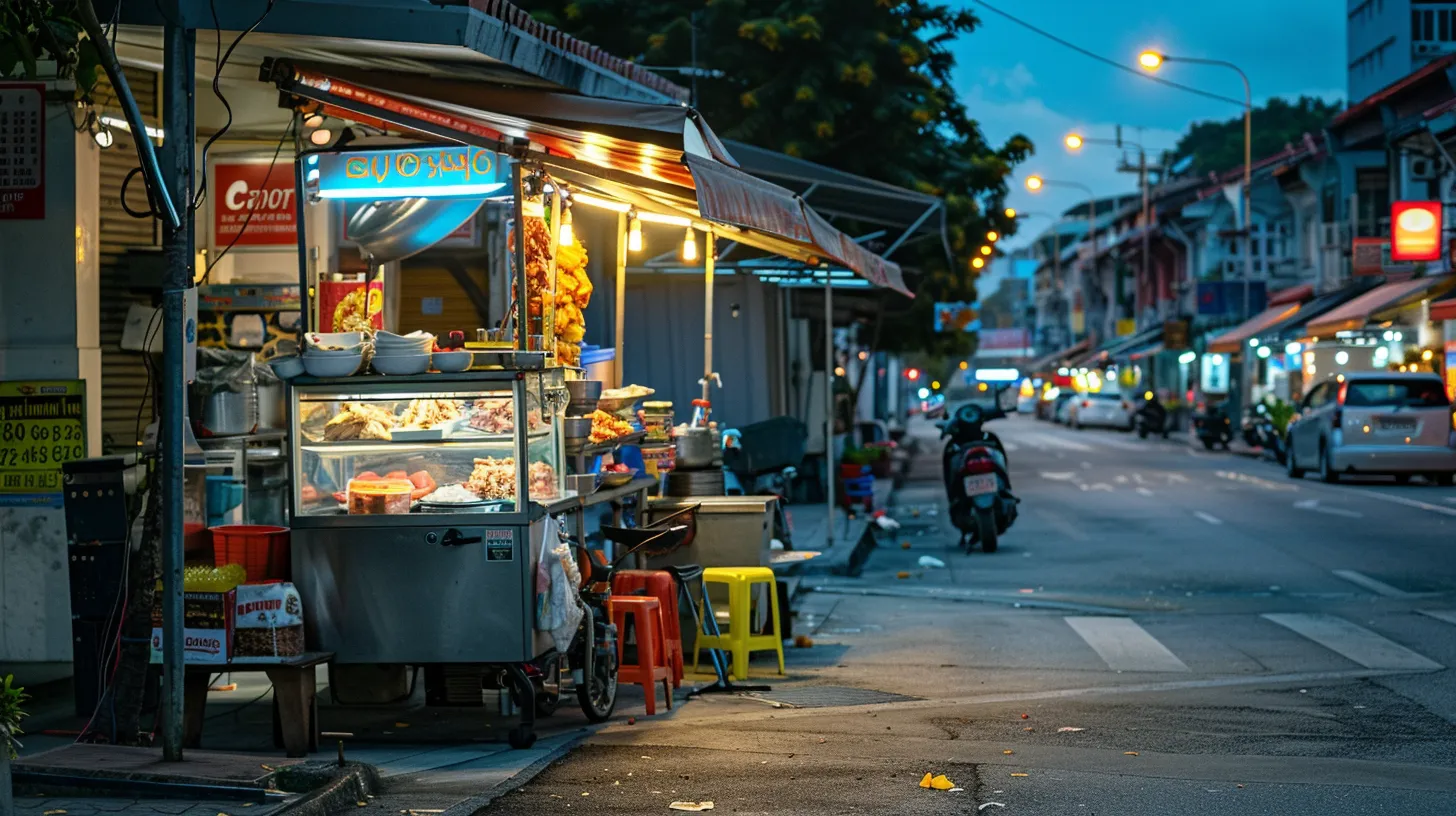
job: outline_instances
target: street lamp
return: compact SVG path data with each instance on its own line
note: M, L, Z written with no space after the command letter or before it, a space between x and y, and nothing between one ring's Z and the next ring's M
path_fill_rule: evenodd
M986 237L987 241L995 243L1000 237L998 232L993 230L987 232Z
M1129 147L1137 149L1139 156L1138 168L1142 198L1141 215L1142 226L1140 279L1147 281L1150 275L1150 252L1149 248L1151 223L1150 196L1146 151L1141 144L1123 139L1119 126L1117 139L1088 138L1074 132L1067 135L1063 141L1070 150L1076 151L1086 144L1106 145L1120 148Z
M1004 211L1005 217L1009 219L1015 219L1017 216L1017 211L1013 208L1008 207Z
M1157 71L1164 62L1177 61L1193 64L1210 65L1228 68L1238 73L1242 81L1245 93L1244 112L1244 162L1242 208L1242 229L1244 237L1244 304L1243 317L1247 320L1250 316L1250 283L1252 276L1251 190L1251 128L1252 98L1249 80L1245 72L1233 63L1221 60L1170 56L1156 51L1148 50L1139 55L1139 64L1148 71Z

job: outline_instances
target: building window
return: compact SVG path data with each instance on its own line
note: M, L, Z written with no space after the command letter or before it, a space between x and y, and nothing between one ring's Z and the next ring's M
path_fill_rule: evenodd
M1411 13L1411 35L1413 41L1420 41L1424 39L1422 35L1422 18L1420 10L1413 10Z
M1450 41L1450 24L1451 12L1448 10L1441 10L1438 14L1438 37L1440 41L1445 42Z

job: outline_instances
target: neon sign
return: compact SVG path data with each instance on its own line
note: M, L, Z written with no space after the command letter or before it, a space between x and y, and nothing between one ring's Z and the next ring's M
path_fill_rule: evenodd
M468 146L449 146L312 154L306 158L306 182L314 196L325 199L364 200L422 197L477 197L489 195L508 186L507 160L492 151Z

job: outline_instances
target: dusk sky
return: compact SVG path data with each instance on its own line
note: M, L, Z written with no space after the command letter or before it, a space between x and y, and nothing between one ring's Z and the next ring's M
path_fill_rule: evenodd
M958 91L990 140L997 145L1012 133L1023 132L1037 145L1037 153L1017 172L1009 202L1019 210L1058 213L1085 197L1074 190L1049 188L1034 196L1021 183L1029 173L1088 184L1101 195L1136 189L1135 176L1115 173L1118 151L1111 147L1084 147L1081 155L1071 154L1062 146L1062 137L1072 129L1091 137L1112 137L1115 125L1123 124L1126 137L1138 141L1135 128L1144 128L1141 141L1151 152L1172 147L1190 122L1241 116L1241 107L1166 87L1098 62L1025 29L970 0L952 0L972 8L983 23L980 29L958 42ZM1345 79L1345 3L1334 0L1224 0L1218 3L1169 3L1164 0L991 0L992 5L1095 53L1134 65L1139 52L1151 46L1172 55L1222 59L1238 64L1249 76L1256 106L1271 96L1313 95L1343 100ZM1158 76L1240 100L1244 92L1238 74L1224 67L1169 63ZM1005 248L1013 248L1050 225L1046 218L1031 220Z

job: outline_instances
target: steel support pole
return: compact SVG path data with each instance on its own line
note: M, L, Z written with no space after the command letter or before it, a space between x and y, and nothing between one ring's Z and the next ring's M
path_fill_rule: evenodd
M624 360L625 299L626 283L628 218L626 213L619 213L617 221L617 252L614 285L615 285L614 310L614 357L615 387L625 387Z
M1142 229L1141 246L1142 256L1140 285L1150 285L1150 271L1151 267L1149 254L1150 240L1150 195L1146 155L1146 151L1139 147L1139 165L1142 199ZM1134 297L1134 319L1137 319L1136 308L1136 287ZM1157 303L1156 293L1157 288L1153 286L1155 307Z
M514 253L514 297L515 307L512 322L515 329L515 337L514 348L518 351L528 350L528 335L530 330L528 292L528 277L526 271L526 227L525 229L523 170L521 161L518 159L512 162L513 219L515 223L516 237Z
M715 269L715 236L710 228L706 233L704 244L705 316L704 345L704 372L702 386L702 400L707 401L710 397L710 389L714 379L713 356L714 304Z
M836 476L834 450L834 408L835 404L833 388L835 355L834 350L833 306L832 275L826 267L824 292L825 306L824 312L825 332L825 411L826 477L825 486L827 511L826 520L826 547L832 547L835 542L835 482Z
M193 184L195 32L170 23L164 29L163 159L161 163L163 181L181 213L180 225L174 228L164 222L162 244L165 268L162 284L164 340L161 380L160 461L158 472L161 494L163 651L162 746L165 761L182 761L184 721L184 634L183 573L184 551L184 426L186 420L186 295L192 286L193 242Z

